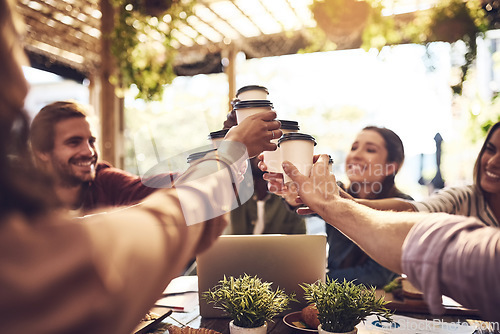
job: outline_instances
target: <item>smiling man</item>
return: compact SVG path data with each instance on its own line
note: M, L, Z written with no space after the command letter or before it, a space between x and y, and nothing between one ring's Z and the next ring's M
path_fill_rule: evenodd
M35 117L31 125L30 136L31 145L37 165L54 178L57 197L69 209L78 210L83 214L93 209L106 206L130 205L137 203L156 190L143 184L138 176L126 172L112 167L107 162L98 162L98 154L95 146L96 138L92 132L85 106L74 102L56 102L43 107ZM170 173L156 177L158 187L170 185L174 176Z

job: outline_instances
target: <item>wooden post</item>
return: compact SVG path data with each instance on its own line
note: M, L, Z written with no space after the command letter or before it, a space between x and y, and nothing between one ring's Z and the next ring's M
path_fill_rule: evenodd
M228 63L225 69L226 74L228 79L229 91L229 101L230 101L235 97L236 91L236 66L235 66L237 51L235 47L231 45L227 50L226 57L228 59ZM229 107L231 110L231 105Z
M101 144L101 159L107 161L117 167L121 167L119 156L119 149L116 144L123 141L117 139L123 134L120 132L120 111L124 109L119 106L124 102L115 95L115 87L110 83L109 79L114 70L114 64L113 57L110 50L110 41L108 37L113 30L114 20L114 9L109 0L101 0L101 10L102 14L101 25L101 65L99 75L100 86L101 90L99 108L98 108L101 126L101 132L99 140Z

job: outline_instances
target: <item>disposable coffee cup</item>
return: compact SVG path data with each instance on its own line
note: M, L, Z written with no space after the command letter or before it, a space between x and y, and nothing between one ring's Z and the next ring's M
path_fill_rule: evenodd
M248 117L257 113L269 111L273 109L273 105L270 101L266 100L255 100L251 101L240 101L236 102L233 108L236 114L237 122L239 124Z
M267 100L269 92L267 88L262 86L256 85L250 85L242 87L237 91L236 96L236 98L242 101L249 100Z
M264 162L267 167L267 171L277 173L283 173L283 170L281 164L282 163L281 159L281 155L280 146L274 151L264 151L263 154L264 158ZM281 123L281 129L283 134L292 133L298 132L300 130L298 122L294 121L284 120L279 120ZM278 145L279 138L276 138L270 141Z
M218 148L220 144L229 130L230 129L224 129L220 130L212 132L209 133L208 140L210 140L211 141L214 148Z
M191 166L198 160L199 160L204 157L205 157L205 155L216 150L217 149L215 149L205 150L207 151L196 152L191 154L187 157L187 161L190 165Z
M278 143L281 153L281 161L289 161L304 175L309 176L313 163L314 147L316 144L315 138L310 135L296 132L298 133L291 133L285 134L279 139ZM289 176L284 173L283 172L284 182L286 184L292 181Z

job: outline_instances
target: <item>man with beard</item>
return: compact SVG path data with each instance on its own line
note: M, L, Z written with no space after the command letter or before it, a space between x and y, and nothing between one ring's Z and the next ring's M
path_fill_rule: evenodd
M231 234L305 234L306 230L305 219L292 210L288 208L286 202L279 196L268 191L267 182L263 178L263 173L257 166L259 161L257 157L250 159L250 165L252 170L254 186L254 194L248 201L230 212L231 223Z
M77 210L83 214L100 207L110 206L129 205L137 203L156 190L158 188L145 186L139 177L119 169L115 168L104 162L98 162L98 155L95 146L96 139L87 120L88 114L83 105L73 102L56 102L43 107L33 120L30 132L30 140L36 164L54 178L55 193L64 206L73 210ZM151 183L156 182L155 186L159 188L169 186L174 177L173 173L157 176Z

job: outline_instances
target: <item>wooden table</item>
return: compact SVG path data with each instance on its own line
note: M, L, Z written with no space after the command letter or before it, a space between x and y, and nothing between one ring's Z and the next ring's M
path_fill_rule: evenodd
M187 313L183 313L175 312L163 322L161 326L153 334L167 334L166 328L169 323L180 327L188 326L192 328L206 328L215 330L223 334L229 334L229 318L202 318L197 310ZM430 321L438 321L452 323L468 323L473 325L475 321L482 322L475 317L453 316L448 315L442 316L434 316L426 314L416 313L397 312L396 314L417 319L426 319ZM287 326L283 321L281 317L276 317L272 323L268 324L268 329L267 333L272 334L304 334L304 332L297 331ZM496 330L491 331L487 330L479 331L478 329L474 334L500 334L500 331ZM368 333L364 329L359 329L358 333L361 334Z
M155 331L150 333L159 334L167 334L166 327L171 324L180 327L188 326L192 328L206 328L215 330L223 334L229 334L229 318L202 318L199 312L199 307L196 307L189 312L174 312L159 325ZM396 314L409 317L416 319L426 319L430 321L437 321L451 323L465 323L474 324L474 321L481 323L478 316L472 315L454 315L432 316L421 311L417 312L405 311L396 311ZM305 332L298 331L291 328L284 323L281 317L278 317L273 320L275 321L268 324L268 329L267 333L272 334L304 334ZM483 330L481 331L477 330L474 334L500 334L500 332L497 327L495 331ZM365 334L371 332L360 328L358 331L359 334ZM493 325L499 326L499 323Z

